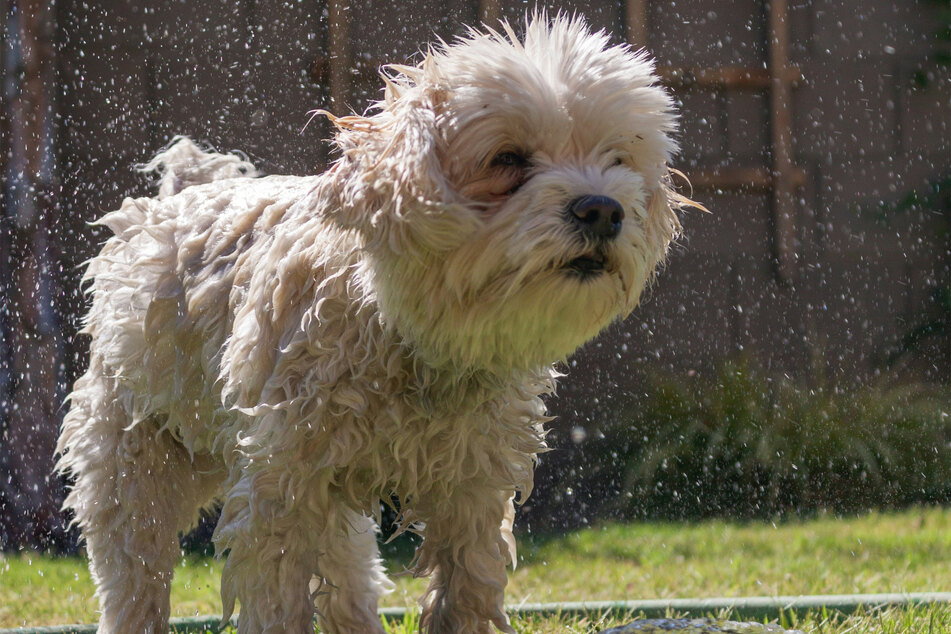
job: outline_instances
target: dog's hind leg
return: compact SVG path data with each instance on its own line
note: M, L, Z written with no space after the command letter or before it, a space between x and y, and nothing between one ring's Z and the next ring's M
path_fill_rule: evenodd
M125 430L129 418L112 391L92 389L84 393L83 388L95 380L88 377L79 380L73 396L73 407L65 422L61 449L67 449L60 466L75 476L75 483L65 505L73 510L84 537L101 609L99 634L164 633L168 631L170 581L179 553L178 533L192 523L200 506L213 494L218 482L210 465L195 465L184 448L154 420L145 420Z
M322 631L328 631L337 634L384 634L377 612L378 599L385 593L390 591L393 586L386 576L379 553L377 542L377 528L373 519L353 511L341 510L334 525L326 528L320 540L321 544L318 559L318 574L312 582L312 590L316 598L318 619Z

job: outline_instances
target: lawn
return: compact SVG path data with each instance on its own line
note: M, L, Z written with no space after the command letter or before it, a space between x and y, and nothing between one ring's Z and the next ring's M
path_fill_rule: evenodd
M951 588L951 509L919 509L843 519L828 518L778 523L734 523L718 521L689 524L665 523L609 524L557 537L521 536L518 569L511 574L507 595L510 604L594 600L946 591ZM0 628L95 621L93 587L83 560L72 558L51 558L32 554L6 555L0 561ZM951 608L933 607L870 613L848 618L813 613L796 625L805 631L835 634L871 632L951 632ZM219 563L212 558L183 557L173 583L172 607L174 616L221 613L218 598ZM593 616L587 619L521 619L515 625L522 632L589 632L622 622ZM397 576L397 590L383 601L386 606L413 606L425 582ZM406 547L389 553L390 569L397 572L406 564ZM397 626L392 631L402 633L405 628Z

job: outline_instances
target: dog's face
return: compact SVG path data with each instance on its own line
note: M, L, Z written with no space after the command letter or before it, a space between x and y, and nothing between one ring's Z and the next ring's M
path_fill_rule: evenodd
M629 315L680 226L670 204L677 198L666 186L675 120L669 95L657 85L648 59L623 47L611 47L605 34L591 34L578 19L530 19L524 36L471 33L470 38L428 54L418 67L394 67L399 75L388 80L387 93L375 116L336 119L343 175L341 219L366 235L368 271L384 318L430 362L495 369L536 367L565 357L615 319Z

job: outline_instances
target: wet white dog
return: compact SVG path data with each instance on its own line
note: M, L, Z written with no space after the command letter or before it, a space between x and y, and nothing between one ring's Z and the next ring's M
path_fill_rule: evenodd
M675 114L646 57L590 32L579 19L529 18L523 38L489 31L431 50L416 67L392 67L383 99L368 116L333 117L340 157L329 171L317 176L255 178L254 167L237 157L202 151L187 139L179 139L146 166L162 174L159 196L130 200L100 221L115 233L88 266L93 300L85 331L92 337L89 370L76 383L59 444L59 469L76 479L67 501L85 538L101 605L100 633L166 632L170 580L179 555L178 536L206 505L223 504L214 543L226 560L221 589L226 616L240 600L239 632L311 632L315 613L323 630L337 634L381 632L376 600L390 587L378 555L376 522L381 500L399 499L399 525L424 535L412 572L432 579L422 603L422 631L433 633L513 632L502 606L507 564L514 564L513 501L531 492L535 455L544 450L545 409L539 397L553 391L553 364L633 309L679 226L673 209L688 202L667 187Z

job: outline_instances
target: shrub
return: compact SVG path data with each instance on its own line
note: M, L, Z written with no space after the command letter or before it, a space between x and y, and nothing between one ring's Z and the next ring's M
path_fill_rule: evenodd
M653 377L646 395L606 416L599 428L588 434L572 476L560 477L560 486L586 492L583 500L563 500L583 509L584 518L607 517L694 518L716 516L745 518L808 514L821 510L840 512L951 501L951 400L946 387L931 385L900 385L883 378L873 384L849 388L810 386L782 375L773 377L743 360L723 364L711 378ZM566 513L548 510L554 516L564 518Z

